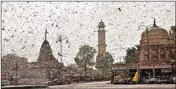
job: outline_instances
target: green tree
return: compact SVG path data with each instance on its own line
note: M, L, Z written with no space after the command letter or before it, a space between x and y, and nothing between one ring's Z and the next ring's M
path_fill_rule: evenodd
M130 48L129 47L126 51L126 55L124 61L125 59L125 63L137 63L138 61L137 54L136 56L137 52L137 49L134 47Z
M80 47L79 50L79 51L74 59L76 63L79 67L84 68L85 72L85 76L86 78L87 67L90 66L94 66L94 64L95 64L93 59L95 55L96 51L96 49L87 45L84 45Z
M172 32L173 36L172 34L173 38L176 36L176 27L175 26L171 26L171 30L173 33Z
M95 67L100 70L101 70L102 74L103 77L107 76L112 64L113 64L114 60L112 56L109 52L106 52L105 56L102 56L98 54L96 60L96 66Z
M18 56L15 54L8 54L3 56L2 55L1 63L1 67L2 71L1 69L2 73L10 74L8 73L11 73L14 69L15 71L15 67L16 69L18 64L18 70L24 69L26 65L27 61L27 58L22 57Z
M1 61L1 73L4 74L5 74L9 77L15 77L15 82L17 85L17 75L19 79L24 76L26 76L27 70L26 71L27 63L27 58L18 56L19 55L13 54L6 54L8 55L4 55L0 58L2 58ZM12 84L13 81L11 80L7 80Z

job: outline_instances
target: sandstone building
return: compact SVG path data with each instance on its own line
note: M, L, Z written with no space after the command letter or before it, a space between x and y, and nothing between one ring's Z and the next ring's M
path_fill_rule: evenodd
M176 27L174 26L173 25L169 31L168 31L158 26L157 25L155 19L154 20L153 26L145 28L149 30L142 32L141 37L140 44L135 46L138 48L138 51L136 55L137 56L139 61L138 63L128 64L113 64L112 67L112 72L115 76L119 71L124 70L128 71L128 73L133 75L134 77L134 73L138 70L140 70L140 76L144 77L145 76L150 76L154 77L159 76L171 76L175 74L176 74L176 66L173 62L175 61L176 64L176 49L174 45L175 45L175 33Z
M98 26L99 30L98 31L98 55L103 56L105 55L106 51L106 45L105 32L106 32L104 22L102 22L102 19Z
M173 35L174 35L174 26L172 26L170 31L169 32L166 30L156 25L155 19L153 25L153 26L148 29L148 32L144 31L141 35L140 45L139 43L138 47L139 53L138 58L139 56L139 61L140 69L151 69L149 73L149 75L153 75L153 77L158 76L163 73L170 72L170 73L172 72L171 63L172 60L175 60L174 55L176 54L175 51L174 44L174 39L175 39ZM147 41L147 33L148 35L148 44Z

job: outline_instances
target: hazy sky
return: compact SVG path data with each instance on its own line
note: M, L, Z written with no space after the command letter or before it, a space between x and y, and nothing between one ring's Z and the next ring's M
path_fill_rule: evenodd
M38 57L41 45L44 40L45 29L48 29L48 35L47 40L48 40L53 51L54 56L60 61L58 58L57 52L59 51L60 44L56 43L57 37L61 34L68 37L69 44L65 42L63 44L63 61L65 65L67 65L74 62L74 58L79 50L79 46L86 44L91 46L97 49L97 36L98 24L100 21L102 19L106 26L106 37L107 51L112 54L116 62L120 58L126 54L125 52L126 48L135 46L140 42L141 34L145 29L138 30L138 25L148 25L153 24L153 18L156 18L157 25L167 30L170 30L170 27L175 24L175 2L3 2L2 5L2 55L10 53L14 53L20 56L24 56L30 61L35 61Z

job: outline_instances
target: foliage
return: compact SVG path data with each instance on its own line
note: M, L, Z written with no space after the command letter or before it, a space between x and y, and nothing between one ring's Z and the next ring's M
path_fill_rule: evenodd
M17 56L16 54L9 54L2 56L1 63L1 72L6 74L13 75L14 73L13 72L17 70L20 71L25 70L25 69L27 62L27 58Z
M96 60L96 68L99 69L105 68L109 68L110 64L111 64L115 61L114 60L112 56L108 51L105 55L106 56L102 56L98 54Z
M80 47L79 50L79 51L74 59L76 63L79 67L92 66L94 65L93 59L96 52L96 48L95 50L94 48L87 45L84 45Z
M125 63L137 63L138 61L137 54L136 56L137 52L137 49L134 47L130 48L129 48L126 50Z
M102 71L103 76L106 76L107 75L110 68L114 61L113 57L112 56L109 52L106 52L105 56L102 56L98 54L96 60L96 66L95 67L100 70Z
M172 26L171 29L173 32L173 37L176 41L176 26Z

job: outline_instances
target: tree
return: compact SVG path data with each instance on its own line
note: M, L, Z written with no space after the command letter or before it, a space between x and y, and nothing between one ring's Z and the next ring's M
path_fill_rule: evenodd
M176 36L176 26L171 26L171 31L173 35L172 35L174 39Z
M96 68L100 70L101 70L101 71L103 75L103 76L107 76L110 68L111 68L112 63L113 65L114 60L112 56L109 52L106 52L105 56L99 55L98 53L96 60Z
M27 62L27 58L17 56L16 54L8 54L3 56L2 57L2 62L1 60L2 64L1 62L2 69L2 73L10 73L18 67L18 70L24 70L26 66Z
M12 76L10 77L15 77L16 78L15 82L16 80L16 85L17 83L17 77L27 76L26 75L27 70L26 72L27 60L27 58L18 56L15 54L8 54L3 56L2 55L1 66L2 74L6 74L8 77ZM12 82L11 80L10 82Z
M137 54L136 56L137 52L137 49L134 47L130 48L129 48L126 50L125 63L137 63L138 61Z
M85 76L86 78L87 66L93 66L95 64L93 59L96 52L96 48L95 50L94 48L87 45L84 45L80 47L79 50L79 51L74 59L76 63L79 67L84 68L85 72Z

